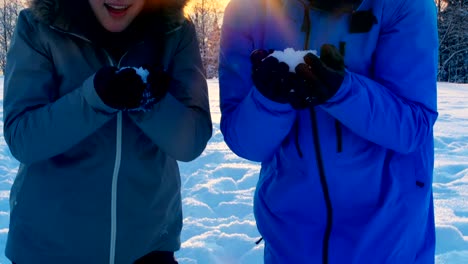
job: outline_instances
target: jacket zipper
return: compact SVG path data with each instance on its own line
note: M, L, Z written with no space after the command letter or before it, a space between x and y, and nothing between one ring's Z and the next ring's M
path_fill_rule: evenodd
M326 223L326 227L323 239L322 256L322 264L329 264L329 242L331 234L333 221L333 210L326 176L324 167L323 160L320 143L320 140L318 132L318 127L316 113L315 109L312 107L310 107L310 111L312 127L312 131L317 164L319 172L320 180L323 194L326 206L327 214Z
M119 111L117 115L116 153L112 180L111 195L111 229L110 246L110 250L109 263L114 264L115 260L116 245L117 225L117 191L118 179L120 168L121 163L122 145L122 111Z
M117 203L118 193L117 191L119 174L122 157L122 144L123 122L122 120L123 116L123 112L119 111L117 115L116 142L116 154L113 175L112 179L111 196L111 228L110 249L109 264L115 264L116 247L117 227ZM124 58L129 52L129 48L120 58L116 66L119 68L121 67L121 63ZM103 50L109 60L109 64L113 66L114 63L111 57L106 50ZM141 41L133 46L134 47L141 45L145 42ZM178 27L169 33L171 33L181 28L182 27Z
M111 192L111 232L110 241L109 260L109 264L115 264L116 249L117 229L117 209L118 187L118 181L122 156L122 139L123 127L122 123L123 113L124 112L120 111L117 113L116 134L116 154L113 173L112 179ZM129 50L127 50L120 58L116 66L120 69L123 58L128 54ZM115 64L107 51L103 49L104 53L105 53L110 65L114 66ZM144 40L134 45L135 47L144 43Z
M117 225L117 190L118 178L120 169L122 152L122 111L119 111L117 115L116 132L116 153L113 172L111 188L111 220L110 237L109 260L109 264L115 264L116 247ZM89 43L92 43L92 41L80 35L65 31L51 25L50 28L59 32L73 36L78 38ZM107 51L103 50L108 60L110 66L114 66L115 64L111 58ZM126 52L121 58L118 63L119 66L120 62L126 54Z
M116 129L116 153L113 172L111 188L111 219L110 236L109 259L109 264L115 264L116 249L117 227L117 209L118 187L118 181L122 156L122 130L123 132L122 123L122 111L117 112ZM115 65L111 57L106 50L103 50L111 66ZM120 58L120 59L117 65L119 66L122 59L126 53Z
M317 118L315 109L312 105L309 109L311 119L312 131L312 135L314 143L314 146L321 185L322 190L325 202L327 214L326 219L326 225L325 232L323 237L322 246L322 264L329 264L329 242L332 230L333 218L333 211L327 180L325 173L324 165L322 155L318 130ZM304 49L308 51L310 43L309 40L311 32L310 9L309 5L301 1L304 7L304 20L302 26L302 31L306 33Z

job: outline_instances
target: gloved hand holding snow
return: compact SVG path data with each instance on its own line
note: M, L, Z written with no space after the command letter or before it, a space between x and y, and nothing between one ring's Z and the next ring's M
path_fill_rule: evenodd
M305 63L304 58L307 53L316 54L316 51L296 51L292 48L288 48L283 51L279 51L259 49L254 50L251 54L250 58L252 65L252 80L257 90L265 97L272 101L285 104L286 103L291 103L291 92L299 85L303 85L301 80L296 76L295 69L297 65Z
M119 70L127 68L132 68L137 72L135 73L141 77L141 79L146 86L143 92L139 107L126 110L130 111L147 111L152 108L150 107L163 98L169 89L170 77L165 71L150 67L151 66L144 66L142 67L124 67Z
M290 91L294 92L291 96L291 104L295 108L301 109L306 107L318 105L326 102L335 95L340 88L344 79L345 73L345 66L343 54L334 45L328 44L323 44L320 49L320 58L312 53L307 53L304 57L304 63L299 63L294 69L299 82L295 82L295 87Z
M253 77L254 83L261 93L274 99L279 102L288 102L296 109L302 109L324 103L333 96L341 86L345 74L344 58L335 46L326 44L321 47L319 58L315 50L301 50L297 51L292 48L288 48L282 51L275 51L257 50L251 53L251 59L253 66ZM269 66L275 70L261 71L265 66ZM277 69L288 68L283 70L289 73L288 75ZM262 83L256 79L263 80L267 80ZM270 83L277 84L275 86Z
M145 85L145 89L144 89L141 97L140 104L139 106L134 108L126 109L128 111L145 111L149 110L151 105L152 105L155 100L151 95L151 90L150 92L149 86L147 82L148 76L150 74L148 70L147 70L142 67L124 67L120 68L118 72L119 72L125 69L131 68L135 70L136 74L140 76L142 81Z
M292 48L286 48L285 50L281 51L276 50L274 51L268 56L266 57L272 56L278 59L278 61L286 63L289 67L289 71L294 73L295 71L296 66L300 64L301 63L305 63L304 58L306 54L311 53L315 55L317 55L317 51L315 50L299 50L297 51Z
M127 68L121 69L111 66L104 66L95 73L93 82L95 90L97 94L104 104L112 108L120 110L125 110L138 108L141 104L142 98L142 94L146 87L146 85L133 68Z

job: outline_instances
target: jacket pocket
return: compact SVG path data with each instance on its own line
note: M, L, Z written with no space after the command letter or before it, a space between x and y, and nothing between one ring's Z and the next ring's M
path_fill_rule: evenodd
M306 221L310 220L310 215L317 203L321 203L323 199L320 189L320 183L318 177L313 177L305 173L306 161L298 156L295 145L292 141L291 144L287 144L282 146L266 169L262 170L263 178L259 185L259 194L271 213L280 218L290 218L292 215L301 216L294 219L303 219L300 221Z

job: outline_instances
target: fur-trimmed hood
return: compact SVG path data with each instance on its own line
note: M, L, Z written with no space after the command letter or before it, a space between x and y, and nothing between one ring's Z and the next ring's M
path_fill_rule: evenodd
M74 18L79 18L79 20L87 19L79 13L90 9L88 1L84 0L75 1L67 0L30 0L29 5L30 9L38 20L43 23L56 26L61 28L68 29L68 27ZM188 1L189 0L146 0L144 12L153 12L167 25L180 24L184 19L184 14L183 10Z

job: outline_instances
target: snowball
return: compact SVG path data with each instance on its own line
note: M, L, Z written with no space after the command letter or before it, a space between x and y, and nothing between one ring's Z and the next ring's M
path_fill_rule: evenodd
M297 51L292 48L287 48L283 51L275 51L271 54L268 56L272 56L276 58L281 62L285 62L289 67L289 71L291 72L295 72L295 68L298 64L302 63L306 63L305 62L303 58L307 53L311 53L315 55L317 55L317 54L316 50L299 50Z
M141 67L137 68L133 68L135 69L137 74L140 75L144 83L148 82L147 81L147 78L149 74L149 71Z
M145 112L150 110L152 106L156 101L156 100L152 95L151 91L150 90L149 84L147 84L147 78L149 74L149 71L141 67L137 68L138 67L121 67L119 71L126 68L133 68L136 72L141 78L142 80L146 85L146 87L144 91L143 90L142 99L139 108L127 109L127 111L143 111Z
M128 68L133 68L136 72L141 77L143 82L145 83L147 82L147 78L149 74L149 71L141 67L138 68L134 67L122 67L120 70Z

